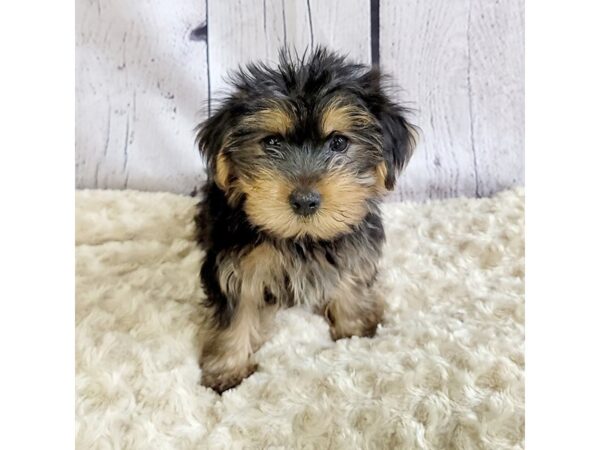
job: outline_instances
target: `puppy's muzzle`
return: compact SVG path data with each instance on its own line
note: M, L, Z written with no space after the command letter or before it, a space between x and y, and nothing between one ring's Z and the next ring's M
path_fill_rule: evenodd
M289 202L292 209L298 215L305 217L315 214L319 208L321 203L321 199L320 195L317 191L306 189L296 189L291 194L289 198Z

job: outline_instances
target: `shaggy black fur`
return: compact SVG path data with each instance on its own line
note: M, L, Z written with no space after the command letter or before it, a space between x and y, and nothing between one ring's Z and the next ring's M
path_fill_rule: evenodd
M333 315L326 307L329 295L335 292L337 283L343 284L353 297L347 300L359 302L369 292L377 277L377 265L385 235L379 211L381 188L358 183L357 195L362 195L365 213L337 234L324 239L315 231L285 237L265 224L280 220L271 216L263 222L248 212L248 195L253 195L252 181L264 168L289 185L314 185L340 168L358 180L373 180L381 173L380 186L393 190L397 173L404 167L413 152L412 128L405 118L406 110L390 100L385 90L382 76L378 70L350 62L336 54L320 48L301 57L281 51L279 66L273 68L262 64L251 64L233 77L233 92L224 100L216 113L197 128L200 152L206 158L208 179L203 189L196 219L198 242L206 252L200 273L207 306L212 309L214 329L211 342L205 344L204 354L207 359L203 382L220 392L236 384L254 369L241 367L234 370L220 363L219 354L226 345L224 330L231 326L239 304L242 283L258 283L262 303L266 305L293 305L305 294L319 298L323 312L335 327ZM323 120L332 107L350 107L353 115L367 117L347 132L353 149L342 156L331 143L340 133L323 136ZM273 278L248 281L241 272L246 257L259 246L277 254L284 263L273 266ZM268 133L252 120L266 111L274 111L283 115L290 125L285 135ZM361 309L357 306L356 311L364 311L365 325L359 335L373 334L381 314L375 301ZM344 222L347 217L339 206L341 212L328 220ZM335 193L336 184L333 180L326 188ZM236 180L246 180L244 189ZM372 193L365 197L362 188ZM300 222L311 219L295 217Z
M364 244L380 249L384 238L384 232L380 216L370 213L359 226L353 226L353 232L330 241L316 241L308 237L298 242L281 240L262 231L251 223L244 210L244 198L234 206L228 204L225 194L214 182L215 160L224 143L227 133L234 128L240 117L252 115L263 108L273 99L288 101L298 118L298 123L288 140L298 143L319 141L314 134L319 119L318 105L325 104L330 97L341 94L367 110L377 119L379 126L369 131L374 137L383 136L383 154L388 168L385 183L388 190L394 187L397 172L401 170L411 156L413 143L409 125L405 117L406 109L392 102L385 92L384 77L377 68L369 70L365 65L348 62L344 57L319 47L313 53L298 57L285 50L281 51L279 66L272 68L261 63L251 64L234 75L232 80L233 92L222 104L219 111L198 127L198 140L201 153L206 157L208 168L208 181L203 190L203 196L196 219L199 243L207 252L201 271L201 279L209 307L215 307L215 317L221 326L227 326L235 309L236 299L227 299L223 294L216 279L217 256L224 252L240 252L247 251L266 240L286 247L304 261L317 248L324 249L328 262L337 266L336 251L347 240L365 239ZM237 129L234 137L242 142L257 133L256 129ZM238 165L248 165L251 169L253 162L239 158ZM369 168L373 162L367 160L361 164Z

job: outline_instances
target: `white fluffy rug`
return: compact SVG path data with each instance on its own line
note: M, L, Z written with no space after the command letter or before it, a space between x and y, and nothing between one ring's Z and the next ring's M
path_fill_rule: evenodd
M386 204L385 213L388 239L381 276L388 301L384 324L373 339L355 338L331 342L325 321L297 308L281 312L274 337L257 353L258 372L221 397L199 384L198 345L201 292L198 277L200 253L193 240L194 199L177 195L122 191L81 191L76 193L76 437L78 449L238 449L295 448L332 449L522 449L524 434L524 291L523 192L520 188L489 199L459 199L421 204Z

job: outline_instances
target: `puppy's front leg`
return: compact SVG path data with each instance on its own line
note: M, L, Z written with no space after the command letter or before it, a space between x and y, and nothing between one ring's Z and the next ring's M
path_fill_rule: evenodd
M370 285L374 279L364 280L356 276L347 276L340 284L337 290L323 310L324 315L330 326L330 333L333 340L354 336L365 337L371 337L375 334L377 326L382 320L384 303L381 294Z
M276 258L271 247L263 244L248 250L218 258L209 251L204 262L201 274L206 293L212 305L212 319L206 331L201 359L202 383L220 393L237 385L256 370L256 365L252 359L253 352L259 348L269 331L273 314L277 307L276 301L263 282L275 271L273 264Z
M205 386L210 387L219 393L236 386L245 378L252 374L256 369L256 365L252 360L253 349L252 343L253 334L257 334L260 321L258 308L243 299L236 306L229 324L213 323L206 333L204 340L201 359L202 376L201 383Z

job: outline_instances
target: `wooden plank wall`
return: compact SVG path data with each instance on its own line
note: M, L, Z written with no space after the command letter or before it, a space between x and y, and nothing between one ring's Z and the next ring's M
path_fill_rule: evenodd
M213 110L226 89L225 76L239 65L254 59L274 61L279 48L286 43L301 50L322 43L366 64L381 64L399 88L396 98L414 109L413 120L422 130L419 145L392 198L417 200L458 196L485 196L523 182L524 97L523 93L524 49L523 0L180 0L175 3L164 0L149 0L143 3L127 0L79 0L77 4L77 66L76 183L78 188L129 188L189 193L203 181L202 164L193 142L193 127Z
M171 0L148 0L142 3L131 0L77 0L76 8L76 187L81 188L130 188L146 190L169 190L185 192L200 181L202 174L202 163L193 145L192 129L204 116L208 90L207 75L206 42L190 40L191 32L198 24L207 20L204 1L190 0L178 0L176 9Z

